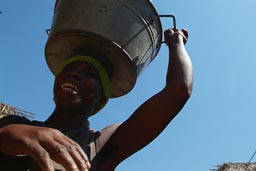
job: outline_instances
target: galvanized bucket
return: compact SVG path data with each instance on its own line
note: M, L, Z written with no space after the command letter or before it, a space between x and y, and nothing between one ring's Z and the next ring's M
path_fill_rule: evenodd
M90 51L91 55L99 58L103 56L108 59L113 67L113 72L111 85L112 92L110 97L119 97L129 92L134 86L138 77L142 72L156 56L162 44L162 28L158 13L152 4L150 0L58 0L56 3L53 21L48 40L45 49L45 54L47 63L51 71L55 74L62 63L73 55L75 49L85 49L85 51Z

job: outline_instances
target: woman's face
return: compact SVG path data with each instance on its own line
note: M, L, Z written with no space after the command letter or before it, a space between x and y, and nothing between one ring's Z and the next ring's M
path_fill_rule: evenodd
M90 64L86 62L82 61L76 61L66 65L62 72L57 75L55 79L54 86L54 98L56 106L60 108L67 109L83 110L83 112L92 112L101 99L102 93L102 87L99 75L96 69Z

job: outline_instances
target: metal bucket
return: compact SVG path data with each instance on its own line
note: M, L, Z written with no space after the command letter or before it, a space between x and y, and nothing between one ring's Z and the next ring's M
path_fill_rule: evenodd
M160 49L162 41L162 27L158 14L150 0L58 0L56 3L53 21L48 40L45 49L45 54L47 63L51 71L55 74L62 63L67 59L71 57L75 49L85 49L91 52L91 55L99 58L103 56L109 60L113 67L113 71L111 87L112 90L111 97L119 97L129 92L134 87L137 78L155 57Z

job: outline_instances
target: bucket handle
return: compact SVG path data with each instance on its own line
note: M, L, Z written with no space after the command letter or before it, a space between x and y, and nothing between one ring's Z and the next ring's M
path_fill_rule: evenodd
M176 19L174 15L158 15L159 18L163 17L168 18L172 18L173 22L174 29L176 30L177 26L176 28ZM162 41L162 43L165 43L165 41Z

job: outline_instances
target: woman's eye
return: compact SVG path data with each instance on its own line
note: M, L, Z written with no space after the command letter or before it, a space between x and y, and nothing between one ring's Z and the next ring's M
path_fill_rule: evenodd
M80 71L82 72L80 73L88 76L94 76L92 77L96 76L96 73L93 71L88 70L84 71Z

